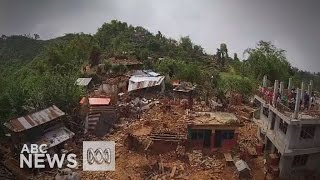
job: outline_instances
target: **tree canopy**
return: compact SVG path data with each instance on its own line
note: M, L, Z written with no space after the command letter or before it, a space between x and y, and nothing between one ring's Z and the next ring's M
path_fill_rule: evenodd
M257 79L262 79L263 75L267 75L271 81L277 80L283 80L287 81L290 75L290 71L291 67L290 63L287 60L285 54L285 50L275 47L271 42L261 41L257 44L257 47L253 49L247 49L244 53L248 55L247 61L246 59L243 64L244 75L254 77Z

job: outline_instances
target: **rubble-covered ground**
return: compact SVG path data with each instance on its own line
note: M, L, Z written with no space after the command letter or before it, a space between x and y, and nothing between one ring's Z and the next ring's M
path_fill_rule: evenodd
M97 172L87 171L82 171L81 165L77 170L82 179L137 179L214 179L228 180L239 179L235 165L227 165L222 152L216 152L209 154L204 154L199 150L188 150L183 144L179 144L176 149L168 149L163 152L164 147L157 147L149 148L149 151L143 151L147 143L142 140L140 146L140 150L130 148L128 141L128 134L131 134L142 139L147 139L147 135L151 133L158 133L169 132L173 133L186 134L187 129L184 106L167 98L161 100L149 109L143 111L139 118L121 118L119 123L113 132L103 137L96 137L92 135L85 135L76 139L76 141L91 140L108 140L116 142L116 171ZM256 138L257 128L254 122L248 120L250 117L250 108L242 106L232 106L228 111L235 113L243 124L240 128L238 138L239 146L231 153L232 157L237 159L241 157L241 154L247 153L247 147L254 148L259 139ZM247 162L252 170L253 179L263 179L263 158L259 157ZM193 107L198 110L208 110L209 108L204 106L203 103L196 102ZM42 179L51 179L53 176L47 173L41 173L35 177ZM82 151L79 152L78 159L82 158ZM167 104L170 104L170 109L165 108ZM80 150L82 149L81 143L78 143ZM163 151L156 152L158 148Z

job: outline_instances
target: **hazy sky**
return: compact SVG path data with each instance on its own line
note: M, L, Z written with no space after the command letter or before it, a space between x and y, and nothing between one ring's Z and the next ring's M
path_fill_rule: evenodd
M194 43L201 45L209 53L214 53L221 42L227 43L230 54L236 52L241 56L245 48L252 47L260 40L272 41L277 46L287 51L287 56L292 65L304 70L315 72L320 72L320 59L318 53L320 53L320 3L315 0L203 0L55 0L0 0L0 34L29 34L38 33L42 39L47 39L60 36L66 33L83 32L93 34L104 22L108 22L114 19L125 21L129 24L142 26L153 32L161 31L165 36L177 39L182 36L190 36Z

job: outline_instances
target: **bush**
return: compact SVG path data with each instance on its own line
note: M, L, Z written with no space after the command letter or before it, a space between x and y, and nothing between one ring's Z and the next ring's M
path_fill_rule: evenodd
M255 89L256 89L256 82L246 77L241 76L237 75L232 75L225 73L221 73L220 76L221 77L219 81L218 80L218 85L219 91L223 92L225 94L228 92L234 92L242 94L246 96L249 96L253 94Z

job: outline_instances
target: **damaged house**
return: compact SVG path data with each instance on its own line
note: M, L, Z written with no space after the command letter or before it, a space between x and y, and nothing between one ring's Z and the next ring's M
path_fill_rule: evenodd
M128 85L128 92L149 88L151 88L160 87L161 92L164 92L165 88L165 81L164 83L165 76L162 76L158 73L148 70L139 70L141 71L136 71L131 74Z
M268 168L272 174L281 178L286 178L291 179L298 178L302 179L311 177L315 179L320 179L320 115L319 106L316 102L312 102L313 96L309 99L304 97L312 96L312 80L306 89L304 82L301 86L301 89L297 88L297 89L292 88L292 79L289 78L288 89L285 89L284 82L280 82L276 80L272 88L267 87L267 77L264 77L263 84L258 94L254 96L254 102L258 109L255 113L254 120L259 126L258 135L264 143L264 155L267 160Z
M193 93L196 87L196 86L189 82L186 82L174 81L172 84L174 88L173 90L178 97L179 100L186 99L187 99L188 103L185 103L185 109L192 109L193 103Z
M211 151L220 150L218 149L225 150L230 150L237 145L238 128L240 124L238 119L234 114L223 112L196 112L193 114L188 115L188 122L187 126L188 130L188 139L191 147L195 149L207 149Z
M81 100L82 106L82 112L84 113L85 119L85 133L90 132L94 132L96 135L101 136L105 135L107 133L112 130L114 124L117 120L117 115L116 110L114 106L110 104L111 98L107 97L100 97L98 98L94 97L90 97L88 98L84 98Z
M47 144L48 152L60 152L61 149L66 149L64 145L69 140L75 135L74 133L64 126L61 117L66 114L54 105L53 106L31 114L21 117L9 120L8 122L4 123L4 126L7 127L10 133L14 152L20 153L23 144Z
M98 88L97 92L100 94L107 94L105 95L110 96L114 98L116 98L117 97L119 93L126 93L127 91L128 85L128 81L129 77L122 75L123 76L118 76L113 78L109 78L103 81L99 88Z
M114 99L117 99L119 94L136 91L148 89L160 89L162 93L165 89L164 79L165 77L155 72L148 70L134 70L129 72L125 75L120 75L116 77L105 79L100 86L97 91L97 95L104 94L108 96L110 96Z

